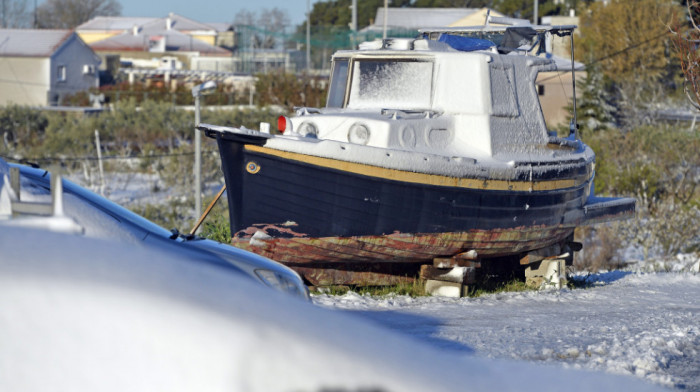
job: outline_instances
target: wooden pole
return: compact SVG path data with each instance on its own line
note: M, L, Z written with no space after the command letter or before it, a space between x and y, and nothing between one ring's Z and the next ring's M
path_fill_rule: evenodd
M216 196L208 206L202 215L198 220L195 225L191 230L189 234L194 235L195 233L216 203L219 200L226 188L225 184L220 190Z

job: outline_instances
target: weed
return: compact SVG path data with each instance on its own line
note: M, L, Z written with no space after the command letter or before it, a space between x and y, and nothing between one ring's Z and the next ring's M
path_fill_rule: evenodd
M231 240L231 232L229 222L229 212L227 203L223 195L220 200L214 206L202 225L200 235L207 238L223 243L230 244ZM207 205L211 200L206 200Z
M405 295L412 297L426 296L425 291L425 283L418 279L408 282L404 282L393 285L383 286L348 286L344 285L317 287L313 287L311 291L314 294L340 295L344 295L351 291L361 295L380 296Z
M361 295L377 296L381 297L399 295L406 295L412 297L421 297L428 296L425 292L425 283L418 279L411 282L385 286L335 286L315 287L311 289L312 294L324 294L338 296L344 295L351 291ZM510 281L497 283L492 282L487 285L477 286L479 285L471 286L468 295L472 299L483 295L507 292L517 292L534 291L537 289L526 285L522 280L515 279Z
M531 286L526 285L524 281L517 279L503 282L493 283L486 285L477 285L471 286L468 295L469 297L474 298L479 297L483 295L507 292L516 292L535 291L538 289Z

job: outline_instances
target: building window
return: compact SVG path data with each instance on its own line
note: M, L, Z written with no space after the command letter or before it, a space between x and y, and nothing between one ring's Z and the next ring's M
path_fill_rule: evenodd
M57 68L57 81L61 82L66 81L66 66L64 65L59 65Z
M538 93L538 95L543 96L545 95L545 86L543 85L537 85Z

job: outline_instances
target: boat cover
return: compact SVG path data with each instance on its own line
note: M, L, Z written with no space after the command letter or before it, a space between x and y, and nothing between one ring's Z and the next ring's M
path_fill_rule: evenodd
M487 50L492 47L496 47L495 43L489 40L482 39L448 34L441 34L437 41L447 43L451 47L456 50L463 51L467 51Z

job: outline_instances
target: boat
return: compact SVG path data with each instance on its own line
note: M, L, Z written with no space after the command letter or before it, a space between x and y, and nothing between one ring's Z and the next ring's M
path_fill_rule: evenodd
M550 55L553 36L571 36L575 26L482 26L478 27L423 30L417 39L388 39L362 44L358 50L339 51L333 55L326 108L296 108L295 115L278 118L278 133L268 131L269 124L261 124L261 130L201 124L197 128L217 140L225 179L233 245L294 267L311 283L318 282L324 270L347 276L351 271L366 279L373 272L383 273L398 265L422 265L438 259L475 260L482 264L506 258L524 260L529 255L552 256L581 248L572 240L575 227L625 218L634 215L635 199L594 196L595 153L579 139L574 119L569 136L560 137L546 127L535 83L539 72L558 70Z

